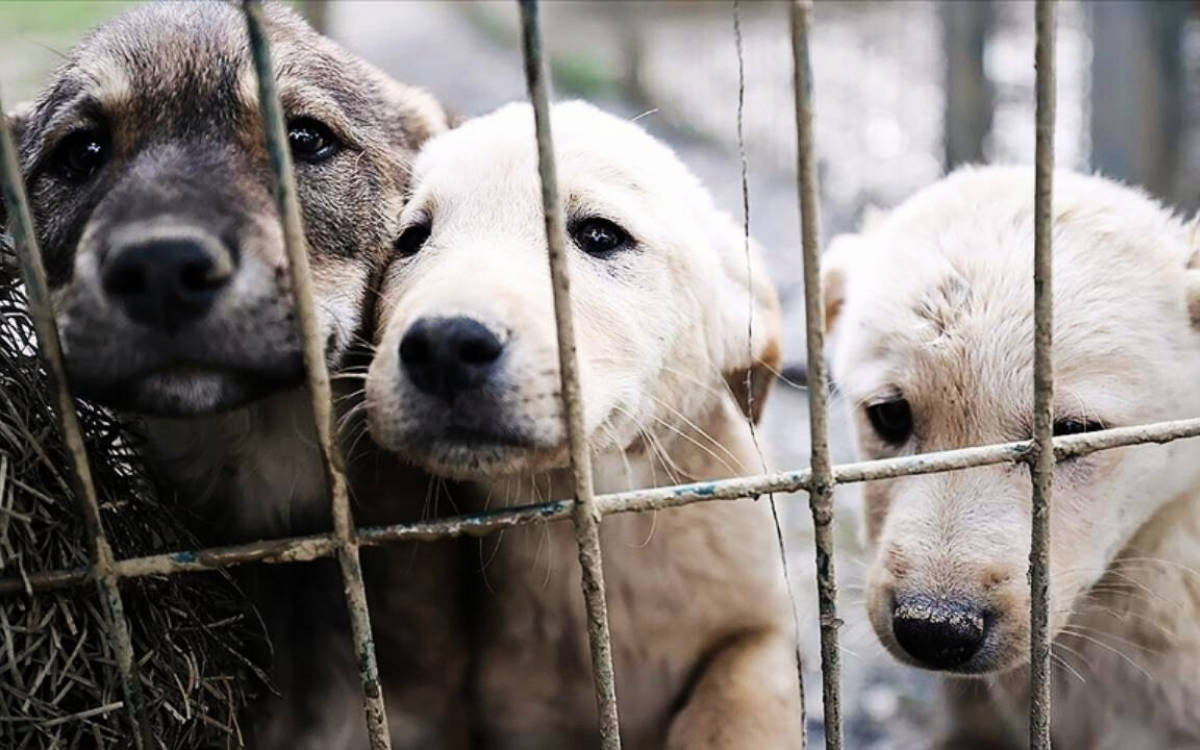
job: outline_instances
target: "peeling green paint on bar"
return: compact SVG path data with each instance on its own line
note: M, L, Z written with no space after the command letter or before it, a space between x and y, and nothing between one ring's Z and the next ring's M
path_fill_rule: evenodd
M180 552L115 561L114 573L119 579L213 569L254 562L273 564L306 561L334 555L338 546L337 536L328 534L278 539L184 553L195 557L190 563L174 559ZM730 501L773 493L793 493L807 489L810 473L805 469L699 483L621 492L596 496L597 509L604 515L667 509L697 502ZM418 523L360 528L358 532L358 543L375 546L404 541L431 541L462 536L481 536L520 525L563 520L571 516L575 504L570 500L558 500ZM835 484L846 484L1009 463L1027 463L1031 454L1030 440L838 465L832 467ZM1057 460L1118 448L1200 437L1200 418L1195 418L1119 428L1053 438ZM62 588L89 582L89 569L74 568L0 579L0 595Z

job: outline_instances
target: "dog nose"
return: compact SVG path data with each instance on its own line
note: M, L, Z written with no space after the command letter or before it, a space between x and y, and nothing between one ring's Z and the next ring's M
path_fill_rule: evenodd
M934 669L952 669L963 665L978 652L984 642L987 628L982 609L967 601L936 598L919 595L897 597L893 611L892 629L898 643L906 652L925 666Z
M423 318L413 323L403 337L399 348L400 359L410 379L416 387L425 392L452 401L461 393L483 384L492 374L505 346L496 334L476 320L465 317Z
M102 270L102 285L105 293L122 307L130 318L141 323L171 332L204 314L230 279L232 271L228 256L190 238L171 238L138 243L114 249L105 260Z

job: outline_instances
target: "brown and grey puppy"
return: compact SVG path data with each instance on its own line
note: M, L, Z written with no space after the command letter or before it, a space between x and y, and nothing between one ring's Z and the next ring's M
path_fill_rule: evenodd
M244 18L236 3L174 2L143 6L99 28L73 51L33 106L13 116L73 388L81 395L144 418L155 468L195 511L193 527L205 542L222 543L320 530L329 526L327 494L315 445L280 227L274 203ZM446 128L446 116L430 95L396 83L311 30L296 14L278 5L268 7L269 31L294 160L329 366L344 366L370 299L368 282L398 234L411 154L424 139ZM285 747L365 747L357 686L335 568L329 564L256 572L276 650L276 674L283 696L251 722L258 746ZM419 514L426 480L387 467L364 482L386 484L396 498L415 485L413 507L363 508L371 520L397 520ZM398 742L414 745L450 703L436 696L393 718ZM384 629L380 653L388 659L387 641L399 639L410 652L398 669L434 686L455 668L424 662L409 633ZM401 581L400 589L374 602L383 613L407 595ZM420 622L426 613L393 622Z
M560 184L572 243L568 250L587 435L593 454L597 489L602 492L751 473L761 467L746 414L760 409L778 352L779 305L757 251L672 152L635 125L575 101L553 109ZM414 165L413 196L404 212L405 231L382 290L377 349L367 380L368 420L375 440L435 473L474 480L481 504L567 497L571 492L532 114L528 105L510 105L429 141ZM800 746L800 714L786 597L767 504L745 500L605 518L602 532L624 745L628 748L704 748L773 750ZM474 692L482 747L530 750L596 746L596 723L584 613L573 532L568 524L512 529L486 553L486 585L477 586ZM743 396L748 371L757 390L752 407Z

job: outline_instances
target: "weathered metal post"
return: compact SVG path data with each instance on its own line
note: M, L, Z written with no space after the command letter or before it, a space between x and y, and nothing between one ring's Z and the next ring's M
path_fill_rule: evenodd
M819 207L816 177L813 126L812 85L808 43L811 8L810 0L794 0L792 7L792 44L794 68L794 88L797 135L797 174L800 206L806 322L811 454L811 475L808 489L814 529L820 626L822 681L826 747L835 750L842 747L842 730L840 696L840 656L838 642L837 590L833 550L833 494L835 483L828 442L828 383L824 354L824 308L820 283L820 248Z
M599 533L601 515L595 503L590 452L586 440L571 303L564 217L559 197L549 109L548 76L543 54L537 0L520 0L523 52L528 89L534 112L546 237L548 246L556 320L563 407L568 429L570 461L574 479L575 502L572 511L579 551L601 738L603 750L619 750L621 744Z
M1035 227L1034 250L1034 400L1032 464L1032 526L1029 577L1031 593L1030 714L1030 746L1035 750L1049 750L1051 690L1049 615L1050 541L1050 509L1056 460L1053 445L1052 274L1052 193L1054 162L1055 88L1055 0L1038 0L1036 8L1036 118L1034 219Z
M390 750L390 742L386 713L372 636L370 620L360 561L357 533L352 521L347 484L340 450L336 443L331 390L309 268L306 242L297 198L284 117L276 88L275 76L260 0L246 0L244 6L252 54L259 85L258 89L268 152L275 183L275 198L282 225L299 329L303 337L305 367L325 476L331 499L337 556L343 577L355 649L364 695L364 706L371 745L374 750Z

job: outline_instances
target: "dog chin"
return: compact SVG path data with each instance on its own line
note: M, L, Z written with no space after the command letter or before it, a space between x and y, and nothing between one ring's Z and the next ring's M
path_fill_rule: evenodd
M452 432L446 435L413 437L404 440L402 444L386 446L429 472L444 477L462 480L478 480L558 469L570 465L566 445L544 445L531 438L515 434L486 435Z
M84 377L73 382L80 395L106 406L146 416L171 417L194 417L230 411L277 392L303 384L303 371L260 373L251 374L191 367L179 367L128 378L118 383L90 384Z

